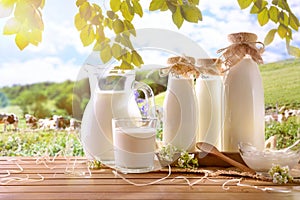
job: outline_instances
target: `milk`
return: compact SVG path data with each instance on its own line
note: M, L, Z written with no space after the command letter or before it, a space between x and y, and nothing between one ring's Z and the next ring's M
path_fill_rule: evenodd
M215 146L220 150L222 150L222 114L223 84L222 77L215 75L201 75L196 81L195 89L196 93L199 111L198 130L197 137L197 141L206 142L211 144Z
M195 94L194 87L194 79L186 78L177 78L169 75L168 83L168 87L166 93L163 106L163 119L164 123L163 130L163 140L164 144L171 144L182 150L193 151L195 150L196 135L198 124L197 101Z
M225 77L224 84L225 111L223 145L225 151L238 152L238 142L250 143L259 150L264 150L264 95L262 81L257 63L255 63L251 58L244 58L229 70Z
M141 115L138 107L134 99L134 96L131 94L122 90L120 91L108 91L96 89L94 95L92 102L93 106L88 110L87 110L84 121L91 121L91 123L85 123L90 127L83 127L83 130L87 129L88 131L81 138L82 142L84 143L85 149L88 155L87 156L101 160L102 162L114 160L113 146L112 133L112 127L111 122L113 117L140 117Z
M113 128L114 143L115 149L115 164L117 168L132 169L143 170L149 170L153 169L154 165L155 138L156 132L156 128L146 127L137 127L139 128L131 127L121 127L117 128Z

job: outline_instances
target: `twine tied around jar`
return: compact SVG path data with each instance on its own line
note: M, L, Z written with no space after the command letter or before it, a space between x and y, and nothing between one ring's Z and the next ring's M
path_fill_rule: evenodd
M181 76L185 78L191 78L191 77L195 78L199 77L200 74L195 65L195 60L193 57L183 56L175 56L177 57L172 57L167 60L167 64L171 65L170 66L160 69L159 72L160 76L163 77L170 75L168 74L170 73L176 76Z
M221 53L223 54L219 57L227 68L225 71L229 69L231 67L235 65L245 57L246 55L251 57L255 62L259 64L263 64L263 60L261 56L261 55L264 51L264 44L261 42L257 41L257 35L253 33L242 32L238 33L229 34L228 39L232 44L229 46L218 50L217 53ZM259 48L255 45L259 44L263 46Z
M199 65L198 70L201 74L212 75L223 75L222 63L220 59L216 58L202 58L197 60L197 64Z

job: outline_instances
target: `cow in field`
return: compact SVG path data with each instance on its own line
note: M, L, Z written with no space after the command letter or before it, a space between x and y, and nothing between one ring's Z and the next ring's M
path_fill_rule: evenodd
M29 128L34 129L38 127L38 119L34 116L29 114L25 114L26 127L27 126Z
M74 118L71 118L70 121L70 125L68 130L72 131L79 130L81 126L81 122L78 120Z
M44 119L39 119L38 122L39 128L45 130L45 129L56 130L63 130L70 126L70 119L64 117L59 115L54 115L50 118Z
M4 130L5 132L8 125L12 125L13 126L15 131L18 129L18 124L19 120L16 114L12 113L0 113L0 124L4 124Z

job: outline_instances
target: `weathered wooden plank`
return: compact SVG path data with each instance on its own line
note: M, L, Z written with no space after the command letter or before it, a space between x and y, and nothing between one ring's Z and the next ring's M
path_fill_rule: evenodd
M122 192L116 193L106 192L86 193L82 192L78 193L40 193L30 193L0 194L0 199L21 200L55 200L59 199L63 200L70 199L78 200L87 199L133 199L131 200L139 199L137 200L144 199L180 199L180 200L184 199L189 200L189 199L210 200L238 199L241 200L251 200L255 199L264 200L288 200L295 199L295 200L300 198L300 194L294 193L290 194L276 193L204 193L182 193L178 192L168 193L139 193L141 192L133 193L126 193Z
M95 177L91 178L89 177L73 178L67 178L47 177L49 178L43 177L46 178L42 181L33 182L31 181L13 181L8 183L7 185L22 186L22 185L31 186L42 186L46 185L51 186L76 185L84 185L88 186L93 185L116 185L114 184L125 185L129 183L120 178L111 178L113 177L107 178L100 177L96 178ZM212 185L219 186L231 179L217 179L203 180L199 182L200 178L194 178L189 178L190 183L196 183L196 185ZM180 185L187 186L188 184L186 180L182 179L167 178L167 179L161 181L156 184L163 185ZM158 180L157 178L153 178L147 177L149 178L131 178L127 179L127 180L137 184L148 184ZM247 184L259 186L277 186L271 182L266 182L251 180L243 180L242 183ZM40 176L31 176L30 179L40 179ZM236 183L230 183L230 182L225 185L236 185ZM18 176L21 178L27 178L24 176ZM1 193L1 188L0 191Z
M73 185L71 182L70 185L44 185L32 186L28 185L16 186L2 186L0 190L1 193L52 193L68 193L72 192L77 193L98 193L112 192L119 193L117 192L140 193L171 193L175 192L188 193L203 193L201 192L210 193L233 193L242 192L261 193L265 193L262 191L251 187L229 186L229 190L224 190L221 186L207 185L195 185L191 187L187 185L183 185L173 184L163 185L159 184L139 187L132 185L124 185L120 184L108 185L103 184L99 185L94 184L90 185ZM276 187L283 189L282 185L281 187ZM263 188L265 186L260 186ZM284 187L287 189L289 187ZM276 188L275 186L272 188Z

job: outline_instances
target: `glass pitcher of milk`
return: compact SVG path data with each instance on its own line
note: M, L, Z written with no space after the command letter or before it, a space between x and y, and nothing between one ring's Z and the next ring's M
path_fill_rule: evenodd
M82 120L81 139L85 154L88 159L96 159L105 164L113 164L114 160L114 154L112 130L112 118L143 117L155 117L155 110L154 95L152 89L146 84L135 81L135 70L113 71L103 68L99 68L87 65L86 68L88 70L91 94L90 100L84 112ZM143 92L145 96L145 100L147 103L148 112L142 114L135 100L134 90L139 90Z

